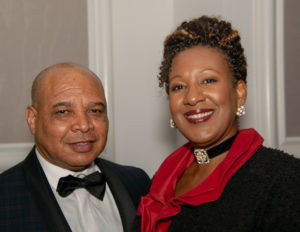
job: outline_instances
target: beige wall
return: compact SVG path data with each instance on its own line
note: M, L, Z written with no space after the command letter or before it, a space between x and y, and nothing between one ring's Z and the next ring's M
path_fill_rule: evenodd
M52 64L64 61L70 61L82 64L88 66L88 60L87 12L86 0L0 0L0 104L0 143L20 143L33 141L29 132L25 121L24 114L26 106L30 103L30 89L33 78L44 68Z
M97 63L101 68L96 72L107 79L108 99L112 106L110 118L110 130L114 135L108 138L114 149L108 150L107 158L118 162L142 167L151 175L155 172L161 162L175 147L182 144L176 131L169 128L168 124L169 114L167 98L157 85L157 74L161 56L163 39L181 20L203 14L220 15L231 20L241 33L249 64L249 88L247 104L247 114L240 123L244 127L254 127L264 135L266 145L273 144L270 138L277 137L275 119L279 117L270 109L274 109L275 88L271 82L275 82L274 47L275 38L273 34L275 22L273 17L275 1L250 0L246 1L234 0L89 0L0 0L0 106L0 143L31 141L24 118L24 110L29 101L29 90L32 79L44 66L64 60L70 60L87 65L88 59L86 5L88 1L89 17L89 32L100 31L89 37L90 67ZM23 159L31 145L0 144L0 171ZM300 86L288 79L287 83L294 83L288 88L287 95L291 93L291 87ZM292 102L287 108L297 108L297 102ZM285 74L291 78L298 79L296 74ZM299 147L300 140L296 140L294 147ZM298 126L297 120L289 125ZM293 60L297 66L297 58ZM286 0L296 2L299 0ZM93 60L93 54L97 59ZM297 153L300 149L294 149Z
M300 58L300 32L299 28L300 22L299 12L300 8L300 0L286 0L285 3L285 68L285 87L286 119L286 132L288 136L300 136L300 107L299 103L300 95L300 74L299 70Z

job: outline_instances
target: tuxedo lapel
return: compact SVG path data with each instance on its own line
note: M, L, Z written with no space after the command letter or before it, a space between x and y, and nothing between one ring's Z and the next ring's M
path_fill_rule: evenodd
M104 173L106 179L110 189L113 195L119 211L121 218L124 231L125 232L131 232L132 230L132 226L134 222L136 214L136 210L128 193L125 187L116 173L116 171L110 165L106 160L100 159L96 159L96 163L99 167L102 173Z
M49 231L56 231L54 232L63 231L71 231L71 230L54 196L46 177L35 154L35 149L34 147L27 157L24 162L24 172L26 180L32 195L42 216Z

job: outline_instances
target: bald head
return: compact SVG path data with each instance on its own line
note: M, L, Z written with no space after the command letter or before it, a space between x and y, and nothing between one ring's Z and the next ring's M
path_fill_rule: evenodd
M100 80L97 76L97 75L87 68L78 64L72 63L59 63L51 66L41 71L36 77L33 82L31 90L31 95L32 105L37 106L42 94L49 84L50 83L59 79L61 79L66 78L67 74L71 72L77 72L83 74L84 74L85 78L90 78L102 86L102 84Z
M35 144L37 149L42 156L51 163L60 167L74 171L85 170L101 152L104 148L106 141L108 129L107 107L103 87L99 79L93 72L82 66L70 63L61 63L52 66L42 71L35 79L32 88L32 105L27 107L26 112L26 118L31 132L35 138Z

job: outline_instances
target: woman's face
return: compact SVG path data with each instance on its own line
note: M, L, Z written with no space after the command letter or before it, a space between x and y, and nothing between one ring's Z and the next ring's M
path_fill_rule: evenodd
M246 86L244 82L240 80L235 86L233 83L234 78L228 64L225 56L219 51L212 48L198 46L180 52L173 60L169 77L169 101L171 113L177 127L186 138L197 146L208 149L220 143L235 134L237 130L236 115L236 111L238 107L244 104L246 97Z

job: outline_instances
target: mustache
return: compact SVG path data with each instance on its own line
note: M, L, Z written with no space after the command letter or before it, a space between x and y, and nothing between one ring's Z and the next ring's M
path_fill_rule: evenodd
M96 134L89 132L86 133L78 132L67 139L67 143L71 143L88 142L93 142L97 140L97 138Z

